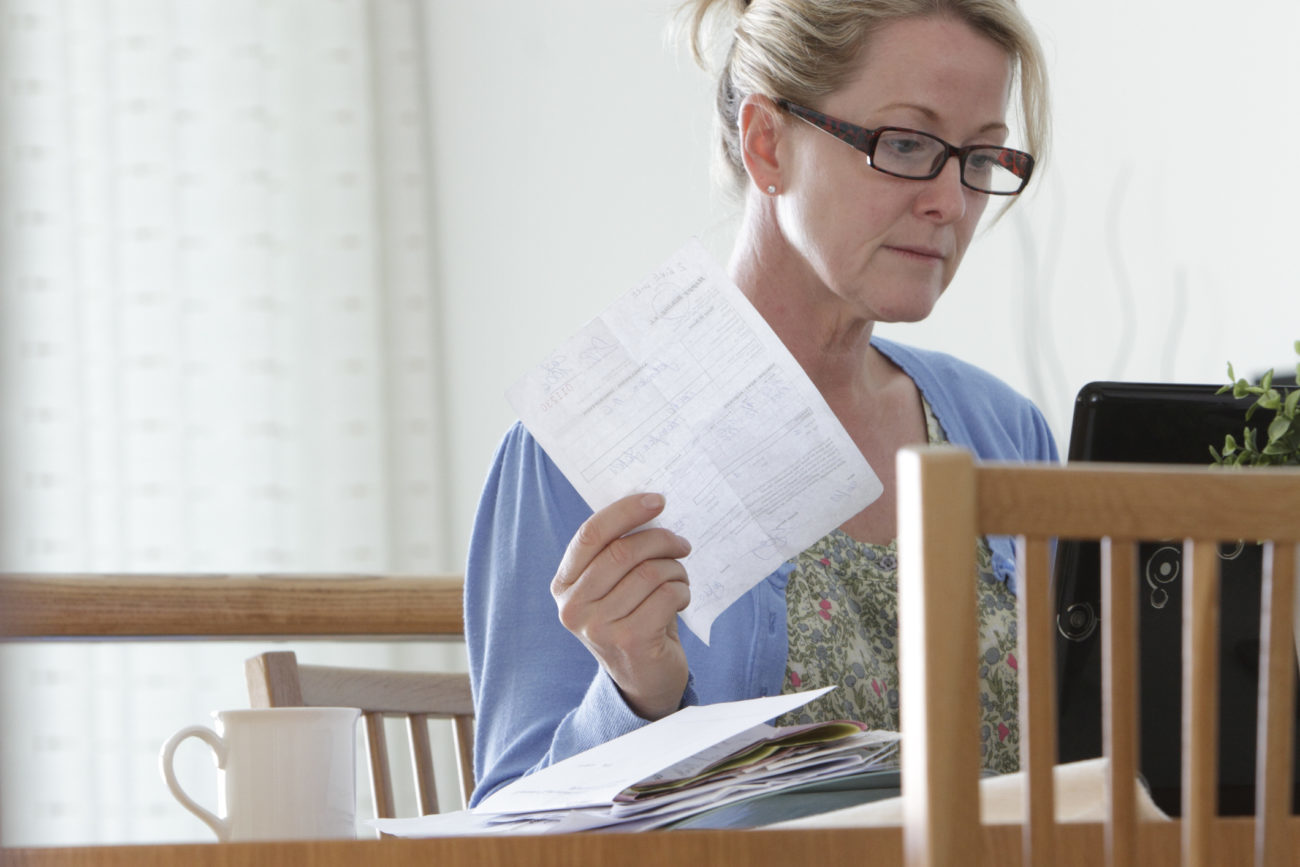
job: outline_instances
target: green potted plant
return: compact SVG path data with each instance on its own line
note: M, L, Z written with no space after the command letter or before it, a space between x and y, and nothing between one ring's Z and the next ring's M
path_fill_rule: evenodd
M1300 420L1296 417L1300 402L1300 386L1284 393L1273 386L1274 371L1268 371L1257 385L1236 377L1231 363L1228 364L1228 375L1231 382L1219 390L1220 394L1231 391L1238 399L1255 398L1244 414L1248 423L1258 410L1272 411L1273 415L1266 426L1262 445L1257 437L1257 428L1246 425L1240 442L1231 434L1227 435L1221 452L1210 445L1210 450L1215 466L1232 466L1300 465ZM1300 339L1294 343L1295 352L1300 356ZM1300 363L1296 363L1297 380L1300 380Z

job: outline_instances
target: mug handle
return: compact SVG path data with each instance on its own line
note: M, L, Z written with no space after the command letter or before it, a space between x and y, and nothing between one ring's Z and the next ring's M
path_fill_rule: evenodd
M175 775L173 764L175 751L181 742L188 737L196 737L207 743L215 753L217 769L223 769L226 763L227 753L225 741L212 730L206 727L196 725L179 730L166 741L159 755L159 767L165 782L174 797L187 809L213 829L219 841L228 842L230 831L229 822L220 818L194 801L181 787Z

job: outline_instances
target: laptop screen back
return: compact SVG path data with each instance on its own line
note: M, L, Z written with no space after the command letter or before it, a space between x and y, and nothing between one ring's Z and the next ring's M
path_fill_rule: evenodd
M1215 394L1219 386L1203 385L1096 382L1085 386L1077 396L1068 452L1069 461L1145 462L1208 465L1211 461L1209 445L1221 448L1226 433L1241 438L1248 401ZM1138 587L1140 730L1140 768L1157 804L1170 815L1180 814L1182 545L1176 540L1153 540L1139 546ZM1261 556L1258 545L1221 545L1222 576L1220 662L1220 814L1253 814ZM1056 581L1059 736L1061 761L1071 761L1101 755L1101 621L1099 545L1063 540L1058 546ZM1300 776L1297 772L1297 801L1300 805Z

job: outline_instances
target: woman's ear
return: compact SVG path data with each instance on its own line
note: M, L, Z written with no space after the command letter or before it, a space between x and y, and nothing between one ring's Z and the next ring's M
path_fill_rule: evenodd
M773 196L782 190L781 168L778 150L784 119L775 103L767 96L750 94L742 101L738 115L739 133L742 160L752 183L762 193Z

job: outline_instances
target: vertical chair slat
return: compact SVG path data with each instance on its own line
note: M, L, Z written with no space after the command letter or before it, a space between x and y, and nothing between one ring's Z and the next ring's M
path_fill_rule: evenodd
M1217 546L1213 540L1188 540L1184 543L1183 652L1183 767L1182 778L1183 864L1189 867L1212 867L1215 863L1213 826L1217 810L1218 646L1219 576Z
M1115 867L1134 867L1137 859L1137 806L1133 782L1138 776L1137 625L1135 571L1138 553L1135 542L1103 539L1101 543L1103 648L1103 748L1109 764L1106 833L1107 863Z
M457 765L463 805L468 805L475 786L475 780L473 764L473 745L474 723L473 717L458 715L453 718L453 740L457 755Z
M435 777L433 771L434 764L429 729L430 716L426 714L411 714L408 718L408 730L419 810L423 816L439 812Z
M919 452L904 449L898 455L899 622L904 854L907 867L965 867L980 847L978 772L979 768L976 599L972 554L976 540L974 504L975 478L971 455L957 450L934 452L923 461Z
M384 726L384 715L376 712L367 712L363 714L367 738L373 797L377 818L393 818L396 814L391 773L388 758L387 742Z
M1053 649L1051 587L1049 575L1050 547L1046 541L1020 536L1017 545L1017 591L1018 625L1017 657L1020 716L1020 765L1025 774L1024 808L1026 819L1024 830L1023 861L1024 865L1052 865L1056 863L1055 842L1055 799L1053 773L1057 752Z
M1296 608L1296 545L1268 544L1265 549L1263 569L1261 621L1261 648L1256 771L1256 867L1274 867L1289 864L1292 851L1286 824L1291 809L1293 774L1293 737L1295 690L1296 650L1293 643Z

